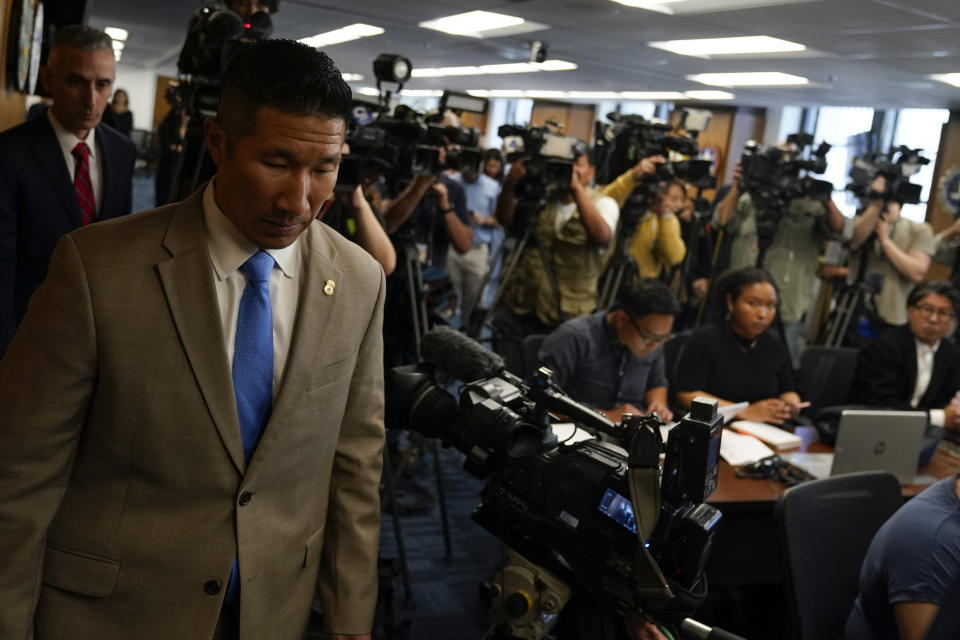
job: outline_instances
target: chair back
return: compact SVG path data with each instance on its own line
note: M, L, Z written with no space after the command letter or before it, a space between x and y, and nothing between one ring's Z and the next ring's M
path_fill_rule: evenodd
M859 577L863 561L872 538L881 525L903 504L900 484L893 475L885 472L867 472L837 476L808 482L790 488L782 494L775 509L788 611L788 637L798 640L832 640L842 638L847 618L859 591Z
M817 408L842 404L848 401L847 397L850 392L857 364L858 349L849 347L809 346L801 355L799 391L804 400L810 402L813 408Z
M525 337L522 344L523 362L522 378L535 372L539 365L538 351L548 334L532 334Z

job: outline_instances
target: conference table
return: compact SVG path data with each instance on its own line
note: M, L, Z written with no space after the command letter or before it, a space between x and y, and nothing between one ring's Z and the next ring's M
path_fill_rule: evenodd
M774 515L775 503L787 487L775 479L738 478L733 467L722 459L719 465L717 490L706 500L722 512L723 517L718 525L706 570L711 587L733 585L769 584L782 582L780 567L779 542ZM960 458L948 452L945 444L937 452L929 464L917 470L919 475L928 474L938 480L960 471ZM800 451L812 453L831 453L832 448L818 441L816 431L811 427L799 426L794 432L803 439ZM905 499L915 496L930 485L906 485L901 488Z

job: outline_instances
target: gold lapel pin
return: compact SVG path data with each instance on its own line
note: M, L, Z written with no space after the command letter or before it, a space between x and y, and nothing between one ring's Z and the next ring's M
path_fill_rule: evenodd
M336 284L333 280L327 280L324 286L323 291L325 295L332 296L335 290Z

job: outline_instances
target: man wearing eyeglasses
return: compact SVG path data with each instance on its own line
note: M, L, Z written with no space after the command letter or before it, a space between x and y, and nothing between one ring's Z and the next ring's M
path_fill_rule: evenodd
M610 309L565 322L546 338L538 354L539 362L553 371L555 381L575 399L599 410L616 423L623 413L643 414L656 411L664 420L671 420L673 416L667 405L667 383L662 344L670 338L675 316L680 312L679 304L667 286L659 281L646 281L627 286Z
M960 402L956 395L960 388L960 349L945 338L953 329L960 304L960 296L952 284L946 281L931 281L914 286L907 299L907 324L886 331L869 343L860 353L852 396L853 402L879 407L906 410L925 410L929 412L931 424L949 429L960 429Z

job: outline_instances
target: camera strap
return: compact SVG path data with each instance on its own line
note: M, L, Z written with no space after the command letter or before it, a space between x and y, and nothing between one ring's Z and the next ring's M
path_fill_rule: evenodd
M635 431L630 444L627 476L639 543L634 558L634 565L638 591L645 598L671 598L673 594L658 565L650 554L647 543L655 528L661 511L659 455L662 448L662 440L658 429L642 426Z

